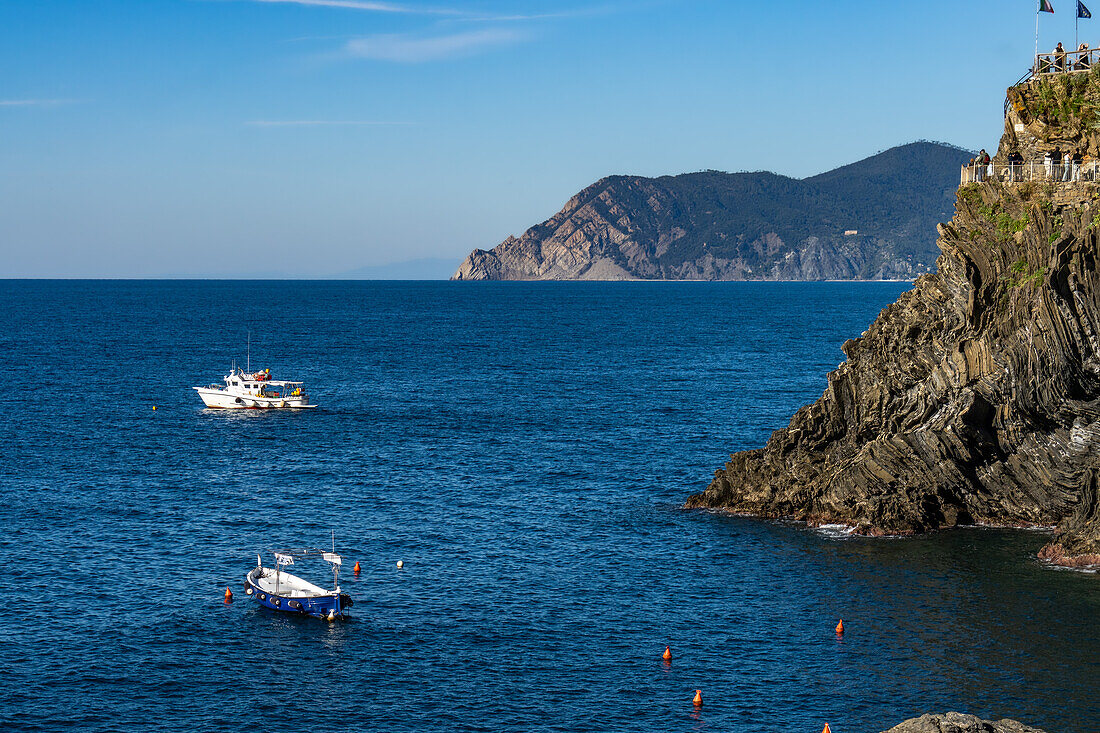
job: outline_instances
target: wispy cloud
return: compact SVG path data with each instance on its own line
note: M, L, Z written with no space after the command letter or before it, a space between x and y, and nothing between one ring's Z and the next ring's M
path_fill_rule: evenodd
M461 11L443 8L420 8L387 2L378 2L371 0L252 0L252 2L290 4L309 6L340 8L388 13L422 14L433 15L460 15Z
M350 9L385 13L447 16L457 20L473 22L513 22L562 19L599 15L613 12L617 8L608 5L541 13L481 13L445 7L421 7L388 2L380 2L373 0L249 0L252 2L277 4L290 4L306 6Z
M44 107L65 105L74 103L76 101L69 99L0 99L0 107Z
M405 122L375 121L340 120L254 120L243 123L249 126L266 127L316 126L407 126L413 124Z
M513 44L525 40L526 34L510 29L483 29L479 30L431 36L403 34L384 34L358 38L347 42L344 47L345 54L352 57L402 63L421 63L471 55L489 48Z
M584 8L577 8L558 11L541 13L483 14L464 13L458 20L470 22L516 22L546 20L561 20L604 15L616 12L619 8L609 5L603 5Z

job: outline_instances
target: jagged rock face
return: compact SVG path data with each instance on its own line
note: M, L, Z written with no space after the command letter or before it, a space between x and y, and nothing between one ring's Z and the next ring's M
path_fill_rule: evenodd
M1055 540L1043 556L1069 564L1100 563L1100 518L1096 493L1100 468L1100 274L1097 269L1100 184L981 184L960 187L953 221L940 227L938 271L918 278L914 288L885 309L862 337L844 343L847 361L828 376L828 388L818 401L798 411L787 428L774 432L765 448L734 454L705 491L689 498L688 507L716 507L763 516L854 524L862 532L903 534L968 523L1057 525Z
M1041 730L1010 719L1003 719L998 721L982 720L976 716L950 712L943 715L926 715L906 721L882 733L1045 733Z
M603 179L573 197L556 216L489 250L474 250L452 277L457 280L599 279L804 280L841 279L911 279L930 269L936 255L932 225L947 215L960 164L968 157L964 150L933 143L913 143L810 179L798 180L767 173L732 174L709 172L658 178L615 176Z
M1040 161L1046 153L1073 150L1096 159L1100 154L1100 131L1096 124L1095 111L1100 104L1100 65L1088 73L1047 75L1009 89L1007 93L1005 128L997 158L1003 161L1011 151L1019 152L1024 160Z

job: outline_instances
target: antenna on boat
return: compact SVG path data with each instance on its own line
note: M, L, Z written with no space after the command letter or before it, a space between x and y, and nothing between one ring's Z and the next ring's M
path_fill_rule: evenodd
M251 373L250 364L250 337L251 333L249 329L247 334L246 371Z
M334 574L334 589L339 589L339 582L338 578L339 570L339 564L333 562L331 566ZM335 555L335 548L334 529L330 530L332 534L332 549L333 555Z

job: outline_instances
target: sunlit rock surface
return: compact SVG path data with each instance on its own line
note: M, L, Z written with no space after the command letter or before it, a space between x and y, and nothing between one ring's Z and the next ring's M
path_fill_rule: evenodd
M1014 720L1004 719L997 721L982 720L976 716L951 712L941 715L926 715L906 721L882 733L1045 733L1043 730L1023 724Z

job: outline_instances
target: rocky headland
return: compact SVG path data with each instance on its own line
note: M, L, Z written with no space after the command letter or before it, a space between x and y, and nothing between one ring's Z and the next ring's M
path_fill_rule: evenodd
M863 335L842 345L848 359L830 374L823 397L802 409L761 448L733 454L704 492L689 497L686 506L821 523L845 523L863 533L900 535L962 525L1051 526L1055 534L1040 556L1068 566L1100 565L1100 269L1100 175L1087 172L1100 155L1100 70L1034 78L1009 89L1004 128L991 178L959 186L952 221L938 226L940 256L934 272L917 278L914 288L885 309ZM1080 181L1061 182L1058 165L1047 167L1046 154L1078 154ZM1009 169L1009 160L1023 160L1024 165Z
M939 143L919 142L901 146L827 173L801 180L763 172L734 174L712 171L656 178L617 175L604 178L572 197L554 217L489 250L474 250L454 273L453 280L766 280L911 279L931 269L936 257L935 224L949 216L958 180L958 167L973 154Z

